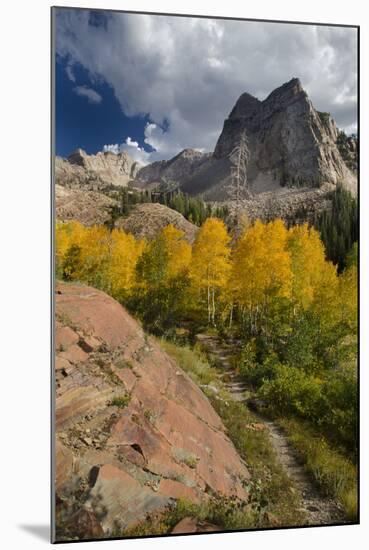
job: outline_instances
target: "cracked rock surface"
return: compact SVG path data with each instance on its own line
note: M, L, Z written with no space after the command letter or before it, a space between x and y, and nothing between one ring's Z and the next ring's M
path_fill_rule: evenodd
M103 532L107 537L116 529L125 529L151 513L159 513L182 497L197 503L215 493L247 500L243 482L249 478L249 472L226 434L222 422L203 393L154 340L146 335L140 326L119 303L101 291L81 284L59 283L56 289L56 351L55 374L56 410L56 479L57 525L87 525L83 537L90 538L92 532Z

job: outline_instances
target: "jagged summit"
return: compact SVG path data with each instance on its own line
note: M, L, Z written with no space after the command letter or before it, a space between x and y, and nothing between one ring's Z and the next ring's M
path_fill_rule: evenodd
M229 119L243 118L247 118L252 116L260 107L261 101L247 92L245 92L240 96L232 110L229 116Z
M103 152L99 152L95 155L88 155L82 148L78 148L69 155L68 160L57 157L55 167L56 183L72 187L78 187L82 186L87 189L94 190L98 190L103 189L112 185L117 186L126 186L136 175L141 165L132 159L127 152L123 151L117 154L109 151Z
M317 112L298 78L294 78L273 91L262 102L247 94L242 94L236 103L229 117L225 120L222 132L215 147L214 156L217 160L227 159L234 148L240 141L242 135L246 136L249 149L248 178L251 192L256 193L287 185L296 185L311 187L318 187L326 183L335 185L341 182L349 186L353 184L353 177L343 161L336 145L338 130L333 120L328 113L324 114Z

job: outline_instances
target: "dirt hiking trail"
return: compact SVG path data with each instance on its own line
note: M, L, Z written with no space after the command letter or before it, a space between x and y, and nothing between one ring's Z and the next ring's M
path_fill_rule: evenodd
M276 423L270 420L252 408L253 413L268 432L269 438L281 465L293 483L301 498L301 509L306 515L308 525L325 525L346 523L347 519L341 506L330 498L323 496L298 459L295 452L283 431ZM231 359L240 343L236 340L225 342L214 336L200 335L199 341L202 347L209 355L211 359L219 369L223 371L219 376L223 381L233 400L243 403L248 406L245 394L250 389L233 368Z

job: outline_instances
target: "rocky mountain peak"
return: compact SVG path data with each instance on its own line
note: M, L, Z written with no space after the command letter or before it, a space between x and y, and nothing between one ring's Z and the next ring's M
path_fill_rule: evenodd
M79 148L70 154L67 160L59 158L56 159L56 180L58 184L74 187L84 186L86 189L97 190L103 189L112 185L117 186L127 186L128 182L134 179L141 166L124 151L120 152L116 154L110 151L103 152L99 152L94 155L89 155L83 149Z
M87 156L87 153L81 148L77 148L69 155L67 160L72 164L76 164L82 166L84 165L84 161Z
M316 111L299 79L295 77L270 93L266 99L260 101L249 94L242 94L236 103L229 117L225 120L223 130L214 149L214 158L218 160L228 159L231 153L240 142L242 136L246 137L249 150L249 158L247 170L249 190L254 193L275 190L282 186L293 186L318 187L326 183L335 185L341 182L350 187L354 186L353 176L342 159L336 144L338 132L335 124L329 114Z
M228 119L247 118L252 116L260 109L261 101L247 92L245 92L240 96L230 114Z

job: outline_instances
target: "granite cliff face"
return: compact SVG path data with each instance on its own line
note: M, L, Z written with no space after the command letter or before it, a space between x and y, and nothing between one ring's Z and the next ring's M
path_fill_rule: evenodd
M112 186L126 186L130 180L134 179L141 165L135 161L125 152L117 154L110 152L99 152L95 155L89 155L81 149L77 149L66 159L59 157L56 158L55 167L55 175L56 183L64 186L77 187L83 186L84 189L99 190Z
M335 123L328 113L318 113L312 104L298 79L292 80L274 91L262 102L248 94L242 94L227 119L214 151L214 158L219 159L227 158L238 143L243 132L246 136L249 150L248 179L252 189L255 193L266 190L270 190L276 185L283 185L298 183L308 187L318 187L325 183L336 184L343 181L349 182L352 177L343 160L336 145L338 130Z
M247 501L248 497L243 482L249 479L249 471L226 434L222 422L203 393L179 367L124 309L119 303L101 291L81 284L59 283L56 288L56 358L55 365L56 399L55 416L56 420L55 463L57 539L106 537L119 532L152 514L160 514L182 497L193 502L206 501L212 493Z
M213 154L200 154L187 156L185 170L177 168L178 159L184 152L170 160L143 168L137 173L136 180L148 183L154 182L176 181L184 191L193 194L203 193L208 200L223 200L231 198L232 169L231 154L244 135L247 148L247 196L268 192L278 193L283 187L298 187L317 188L323 186L334 188L340 182L355 194L356 188L356 178L346 165L336 145L339 132L335 123L329 114L316 111L298 79L292 80L273 91L263 102L247 93L241 95L225 122Z

